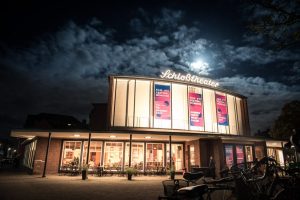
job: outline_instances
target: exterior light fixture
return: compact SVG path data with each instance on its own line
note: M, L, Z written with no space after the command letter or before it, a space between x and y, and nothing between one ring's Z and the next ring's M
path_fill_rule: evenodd
M69 126L71 126L71 123L66 124Z
M9 151L12 149L9 147L8 150Z
M114 135L110 135L110 138L116 138L116 136Z
M153 137L149 136L146 136L145 139L151 139Z
M80 137L80 135L78 134L74 134L74 137Z

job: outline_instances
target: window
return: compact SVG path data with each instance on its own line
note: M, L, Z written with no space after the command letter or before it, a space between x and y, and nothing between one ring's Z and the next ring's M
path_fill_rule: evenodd
M253 160L252 146L245 146L245 152L246 158L246 162L252 162Z
M147 146L146 153L146 169L144 170L157 170L158 167L163 167L164 161L164 144L160 143L147 143L146 146Z
M172 158L172 164L174 167L175 171L182 170L183 168L183 145L181 144L172 144L172 152L171 150ZM166 157L167 167L168 169L170 165L169 150L169 144L167 144L166 147Z
M237 111L238 121L238 131L240 135L243 135L244 133L244 117L243 112L244 114L243 105L242 99L238 98L236 98Z
M104 157L104 169L113 170L120 170L123 164L123 142L105 142Z
M236 111L235 97L231 95L227 95L227 99L228 111L229 122L230 134L235 134L236 136L237 132L237 123L236 116L237 118Z
M116 82L116 87L114 103L114 126L125 126L126 111L127 93L127 86L128 80L124 79L117 79Z
M133 167L138 170L142 171L144 168L144 143L132 143L131 156L131 167ZM128 167L129 165L129 144L131 144L127 142L126 144L125 155L125 167Z
M62 158L61 165L62 167L68 165L74 165L79 166L80 164L81 152L81 148L82 142L80 141L64 141L63 145Z
M150 117L149 119L150 113L150 81L146 81L138 80L137 79L136 84L135 102L134 125L136 127L149 127L150 121Z
M218 132L217 123L216 110L215 95L213 90L205 89L203 89L203 98L204 112L205 130L205 131L214 132Z
M190 145L190 165L192 166L196 165L195 158L195 149L194 145Z
M102 142L98 141L92 141L90 142L89 159L89 167L92 168L96 167L101 165L101 161L102 147ZM83 163L86 163L87 156L88 142L89 141L85 141L84 143L83 154Z
M172 120L173 129L183 129L187 130L188 128L188 116L187 97L187 87L186 85L176 84L172 84Z
M35 156L36 146L37 140L34 141L26 145L25 148L23 161L23 165L28 168L32 169L33 168L34 154Z
M255 157L259 160L263 158L264 156L264 147L262 146L255 146Z

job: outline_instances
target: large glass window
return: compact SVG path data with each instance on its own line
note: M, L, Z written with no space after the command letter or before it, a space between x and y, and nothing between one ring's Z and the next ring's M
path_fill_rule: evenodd
M89 157L89 161L88 163L90 168L94 168L101 165L102 146L102 142L98 141L91 141L90 144ZM83 163L86 163L87 155L88 145L88 141L86 141L84 142L83 155Z
M64 141L63 146L62 156L61 167L70 165L79 167L81 155L81 150L82 142L80 141Z
M114 126L125 126L126 112L127 93L127 86L128 80L124 79L117 79L116 83L116 87L114 103Z
M235 97L231 95L227 95L228 108L229 124L230 130L230 134L237 134L237 123L236 116L237 118L236 112L236 108Z
M186 85L178 84L172 84L172 120L173 129L188 129L188 120L187 93L187 87Z
M191 166L196 165L195 156L195 146L194 145L190 145L190 164L193 165Z
M171 128L171 106L172 108L171 101L171 85L166 83L155 83L154 86L154 127L157 128Z
M203 89L203 97L204 111L205 131L218 132L217 124L216 109L215 98L215 94L213 90L205 89Z
M135 89L136 91L135 84L135 80L129 80L128 87L128 102L127 106L128 104L127 113L127 126L132 127L133 127L134 112L135 98Z
M267 148L267 155L270 157L274 158L277 162L279 164L282 166L284 166L284 158L282 149L274 148Z
M33 168L34 154L35 156L36 146L37 140L34 141L26 145L25 148L23 161L23 165L28 168L32 169Z
M264 147L262 146L255 146L255 157L259 160L263 158L265 154L264 151Z
M158 167L163 167L164 165L164 144L162 143L147 143L146 146L146 169L144 170L157 170Z
M238 121L238 130L240 135L243 135L244 133L244 117L243 112L244 114L243 108L243 104L242 99L238 98L236 98L237 111Z
M228 168L231 168L234 163L233 147L233 145L225 145L225 158L226 164Z
M134 126L137 127L149 127L150 121L150 117L149 119L150 113L150 81L147 81L137 80L136 83L135 103L135 113Z
M175 171L178 171L183 169L183 145L181 144L173 144L171 145L172 147L171 151L172 157L172 166L174 166ZM170 164L170 159L169 154L170 156L169 149L169 144L167 144L166 148L166 156L167 168L169 168Z
M245 146L245 152L246 158L246 162L252 162L253 160L253 155L252 146Z
M131 156L131 167L133 167L138 170L142 171L144 168L144 143L134 143L136 142L132 143ZM129 165L129 144L131 144L127 142L126 144L125 155L125 167L128 167Z
M123 142L105 142L104 157L104 169L113 170L120 170L123 164Z

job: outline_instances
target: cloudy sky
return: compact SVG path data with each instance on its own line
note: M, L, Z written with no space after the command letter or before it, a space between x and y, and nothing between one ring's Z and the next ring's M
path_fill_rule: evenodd
M113 74L150 76L157 77L164 69L171 69L178 72L187 72L219 81L221 87L240 93L248 97L248 103L252 133L269 128L280 113L282 106L288 102L300 99L300 63L298 47L276 50L270 41L263 37L250 31L247 27L251 21L266 11L259 9L248 9L251 5L232 0L216 1L167 1L118 1L91 3L76 3L72 2L14 1L0 5L0 131L22 127L27 115L45 112L73 115L80 120L87 118L93 102L107 102L107 76Z

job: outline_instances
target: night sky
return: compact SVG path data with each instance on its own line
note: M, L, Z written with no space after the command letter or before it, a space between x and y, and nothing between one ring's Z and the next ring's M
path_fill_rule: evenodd
M248 25L259 16L267 12L261 9L249 9L252 5L243 1L193 1L189 0L151 1L99 1L95 3L84 1L80 3L73 2L37 1L17 1L13 0L8 3L0 3L0 132L14 128L21 128L28 114L37 114L42 112L72 115L80 120L87 119L92 103L107 101L108 75L114 74L123 75L134 75L158 77L161 71L168 69L178 72L186 72L220 81L220 87L248 96L251 133L269 128L280 113L282 106L291 101L300 99L300 71L299 46L277 50L269 39L249 30ZM292 6L288 5L292 9L299 9Z

